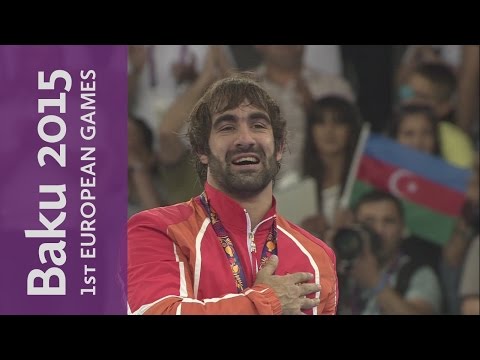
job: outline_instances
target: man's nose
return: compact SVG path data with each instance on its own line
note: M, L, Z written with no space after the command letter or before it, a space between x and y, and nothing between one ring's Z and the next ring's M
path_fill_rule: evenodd
M378 235L382 236L384 228L382 224L380 223L374 223L373 225L372 223L372 228Z
M247 126L241 126L237 134L238 135L235 141L235 146L240 147L249 147L254 146L256 142L253 136L252 135L250 128Z

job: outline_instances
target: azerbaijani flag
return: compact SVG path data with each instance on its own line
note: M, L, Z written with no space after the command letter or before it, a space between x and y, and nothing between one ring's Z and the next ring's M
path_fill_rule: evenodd
M471 172L451 165L441 159L405 146L381 135L370 134L367 139L365 147L359 163L356 179L354 183L350 200L350 204L354 204L362 194L374 188L390 192L401 199L404 206L407 226L411 232L435 243L441 245L445 244L451 235L456 219L460 214L466 199L465 195Z

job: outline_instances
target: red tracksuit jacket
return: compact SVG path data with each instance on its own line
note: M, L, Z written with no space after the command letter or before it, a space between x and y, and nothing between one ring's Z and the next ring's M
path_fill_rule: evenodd
M276 213L274 198L272 207L256 229L251 229L249 215L235 201L206 183L205 190L211 206L216 211L232 242L245 272L247 286L242 293L237 293L236 284L226 255L205 211L197 197L185 203L143 211L131 217L128 223L128 297L129 313L137 314L281 314L281 305L273 290L263 285L253 286L263 248L275 215L277 223L277 247L279 262L275 275L282 275L297 272L309 272L315 275L313 281L321 285L321 291L315 295L321 300L319 305L305 313L310 314L336 314L338 286L334 253L325 243ZM252 232L258 252L249 252L249 246Z

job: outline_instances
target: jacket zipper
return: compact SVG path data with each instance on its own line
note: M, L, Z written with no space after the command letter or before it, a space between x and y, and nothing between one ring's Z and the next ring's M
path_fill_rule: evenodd
M256 253L257 250L255 242L255 233L259 226L275 217L275 215L261 221L252 231L251 226L251 221L248 213L245 208L244 210L247 224L247 247L249 251L250 261L253 274L256 274L258 271L258 264L256 256L252 256L252 253Z

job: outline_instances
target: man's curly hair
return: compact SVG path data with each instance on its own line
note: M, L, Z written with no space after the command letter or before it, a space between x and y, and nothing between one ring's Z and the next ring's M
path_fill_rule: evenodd
M249 104L266 112L270 119L274 137L275 151L277 152L285 145L286 139L286 122L281 116L278 105L255 79L251 73L242 72L231 76L218 81L211 86L197 103L191 113L189 119L188 135L192 149L195 164L198 175L203 186L207 177L207 165L200 162L199 155L210 155L209 140L212 125L212 121L214 114L221 113L237 107L246 100Z

